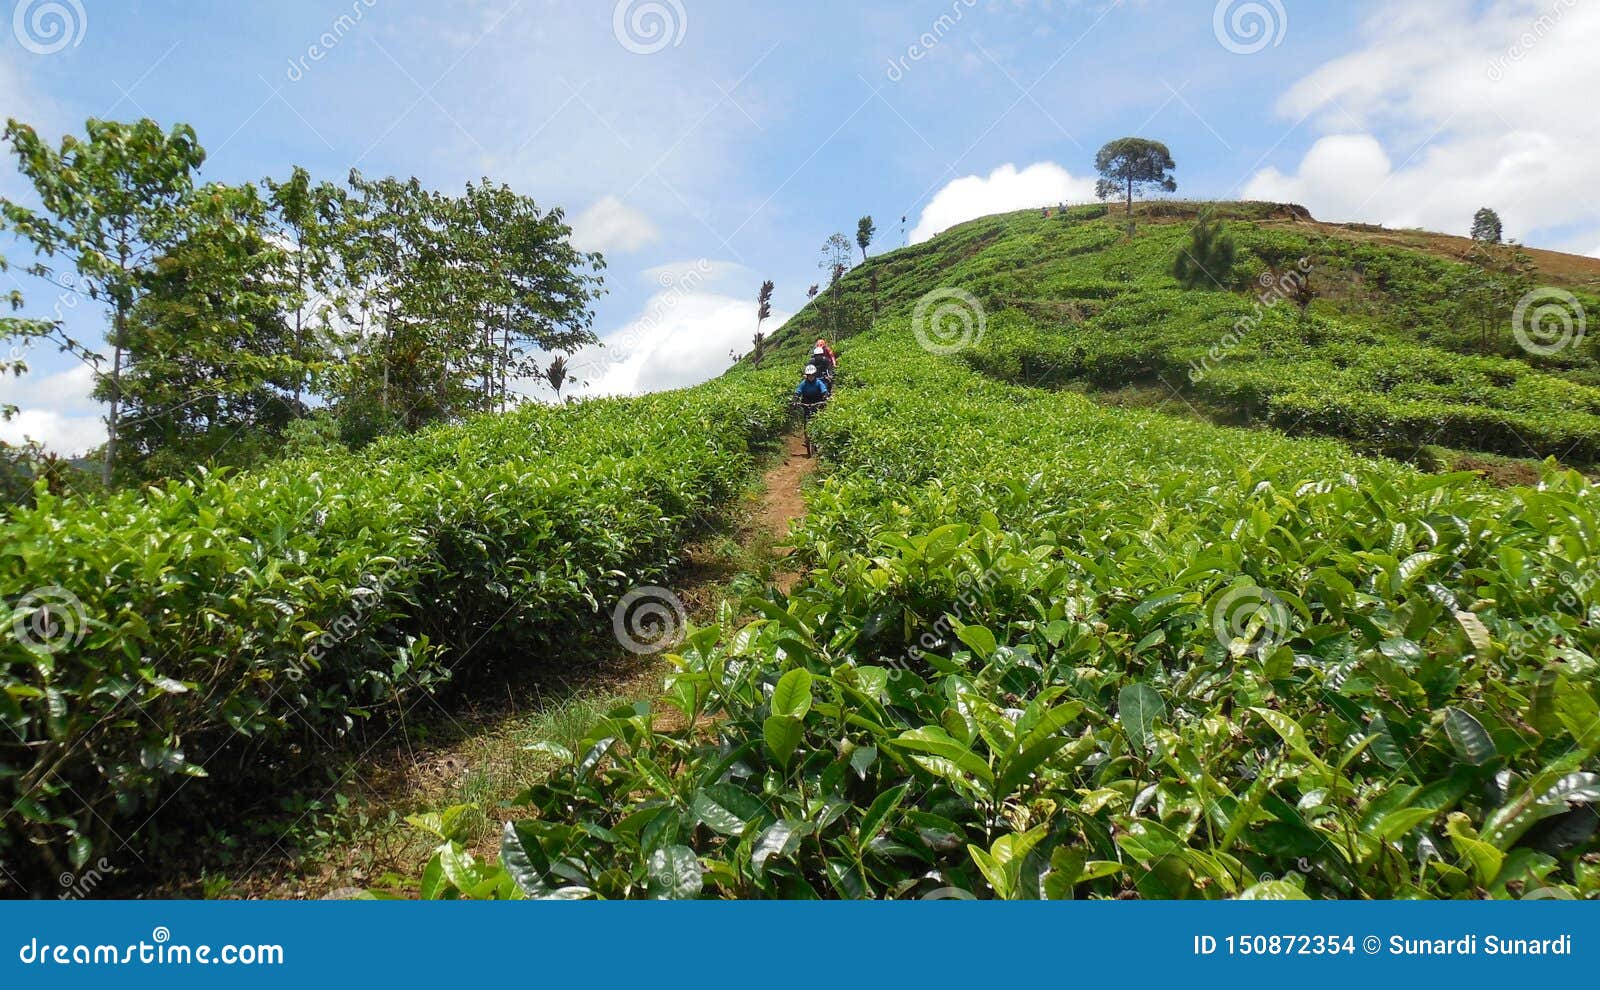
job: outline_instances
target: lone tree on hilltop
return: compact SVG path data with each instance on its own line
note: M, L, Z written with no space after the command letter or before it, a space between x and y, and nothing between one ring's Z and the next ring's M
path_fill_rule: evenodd
M867 250L872 241L876 231L873 219L870 215L861 218L858 222L858 228L856 236L856 242L862 253L864 263L867 259Z
M1487 207L1483 207L1476 211L1473 219L1470 238L1481 243L1498 244L1502 242L1503 230L1501 219L1494 209Z
M1173 275L1184 287L1190 289L1215 287L1222 290L1228 286L1236 255L1236 246L1220 220L1211 219L1203 213L1192 228L1189 244L1181 249L1174 263Z
M1170 171L1176 167L1167 147L1160 142L1134 137L1127 137L1111 141L1101 148L1096 157L1095 166L1101 178L1096 185L1096 195L1103 200L1119 194L1124 195L1129 217L1134 194L1153 186L1168 192L1176 191L1177 185Z

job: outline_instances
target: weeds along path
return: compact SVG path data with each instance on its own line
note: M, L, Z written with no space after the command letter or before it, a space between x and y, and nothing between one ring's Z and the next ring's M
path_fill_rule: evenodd
M492 859L499 845L499 822L518 813L502 807L533 779L551 769L545 756L529 748L541 742L573 743L604 712L618 704L654 700L669 668L663 657L638 657L606 641L600 650L552 659L538 673L505 682L503 693L486 688L447 712L439 707L384 748L350 765L338 795L296 821L272 856L242 855L246 866L213 874L216 864L199 864L164 888L143 895L297 898L325 897L359 889L389 889L405 894L404 887L438 842L403 819L461 804L477 805L473 854ZM714 622L720 604L769 584L788 593L803 575L784 566L789 551L783 546L794 522L806 514L802 485L818 468L817 460L806 456L803 434L785 436L780 454L763 467L724 528L685 547L685 566L672 587L696 622Z

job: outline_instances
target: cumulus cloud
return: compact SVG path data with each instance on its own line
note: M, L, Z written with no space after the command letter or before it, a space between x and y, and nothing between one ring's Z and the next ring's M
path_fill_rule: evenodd
M573 232L571 241L579 250L624 253L636 251L660 239L661 233L647 215L614 196L608 195L603 197L570 221Z
M955 224L990 214L1094 198L1094 179L1074 177L1061 166L1052 162L1039 162L1018 170L1014 164L1001 165L987 176L971 175L951 181L934 195L910 235L911 243L920 243Z
M22 410L11 420L0 422L0 441L19 443L28 440L38 441L51 451L64 456L77 456L105 442L106 433L100 405L90 397L95 378L87 365L78 365L68 370L46 375L30 374L0 382L0 405L11 404Z
M705 289L717 266L708 261L651 297L639 317L602 339L603 347L585 348L570 360L574 375L585 383L576 390L579 394L600 395L638 394L697 384L720 374L730 368L729 353L748 351L755 328L755 302ZM762 328L769 333L782 325L791 314L775 311Z
M1512 237L1582 251L1600 234L1600 214L1593 197L1573 194L1600 184L1600 161L1591 152L1600 138L1600 122L1587 105L1593 91L1593 52L1600 43L1600 8L1570 0L1513 0L1479 7L1468 0L1424 0L1415 4L1385 5L1366 27L1363 47L1314 69L1285 93L1276 108L1286 120L1310 118L1327 134L1314 143L1295 170L1261 169L1244 187L1247 198L1299 201L1325 220L1366 220L1464 233L1476 208L1495 206Z

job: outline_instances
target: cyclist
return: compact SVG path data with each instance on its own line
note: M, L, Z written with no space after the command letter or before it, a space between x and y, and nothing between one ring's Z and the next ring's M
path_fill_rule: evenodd
M831 382L835 369L835 364L831 357L827 348L823 346L816 346L810 358L810 368L814 368L824 383Z
M808 365L804 372L805 377L795 390L796 401L804 408L808 416L828 400L830 390L825 381L821 379L818 367L814 365Z
M837 369L838 361L837 355L831 347L826 339L819 338L814 345L817 348L821 348L828 361L830 367Z

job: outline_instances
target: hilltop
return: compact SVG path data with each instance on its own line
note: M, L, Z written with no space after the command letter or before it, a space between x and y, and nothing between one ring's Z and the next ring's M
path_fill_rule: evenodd
M835 299L827 291L774 335L772 360L795 363L811 339L832 334L847 342L875 319L911 314L930 290L960 290L964 303L945 314L963 324L948 351L984 374L1020 384L1084 390L1110 401L1154 403L1223 423L1269 425L1289 433L1339 436L1366 451L1424 463L1458 460L1453 451L1590 465L1600 457L1600 370L1593 343L1571 329L1579 315L1567 302L1540 297L1523 317L1532 347L1519 343L1514 325L1518 288L1568 291L1587 313L1600 304L1600 259L1496 246L1489 262L1521 273L1486 272L1472 240L1425 232L1317 222L1301 207L1280 204L1159 202L1136 204L1131 237L1121 209L1096 206L995 215L961 224L924 243L876 257L848 272ZM1230 271L1202 289L1182 289L1171 270L1201 212L1219 221L1238 249ZM1302 314L1294 292L1308 286L1310 303Z

